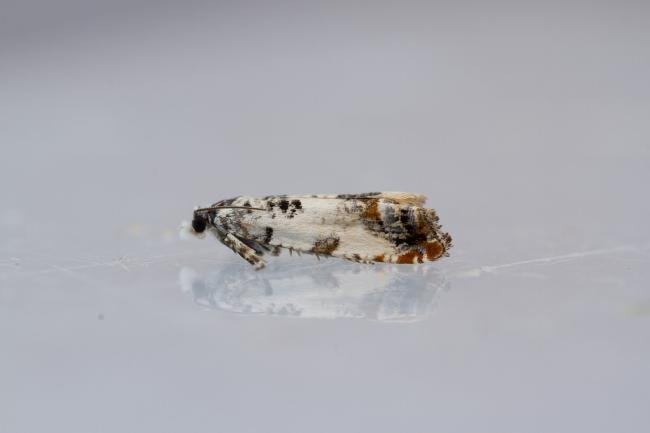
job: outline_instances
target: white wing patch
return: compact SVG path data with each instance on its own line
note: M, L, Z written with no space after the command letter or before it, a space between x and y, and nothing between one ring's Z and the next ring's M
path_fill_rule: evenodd
M300 195L292 195L270 196L264 198L271 198L275 197L280 198L284 197L292 199L306 199L310 198L329 199L374 199L372 198L388 200L392 202L417 206L423 206L427 199L424 195L406 192L370 192L372 193L349 194L322 194Z

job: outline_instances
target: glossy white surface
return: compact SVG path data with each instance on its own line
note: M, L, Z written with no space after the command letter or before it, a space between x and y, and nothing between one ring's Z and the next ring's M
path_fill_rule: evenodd
M650 91L649 13L645 4L539 6L379 3L372 7L342 3L217 5L212 3L84 2L62 1L7 4L0 50L0 432L390 432L407 431L482 432L645 432L650 424L650 201ZM213 240L178 241L177 226L197 205L240 194L359 192L375 190L408 190L425 193L456 241L450 258L422 267L362 266L310 257L269 259L269 268L257 273Z

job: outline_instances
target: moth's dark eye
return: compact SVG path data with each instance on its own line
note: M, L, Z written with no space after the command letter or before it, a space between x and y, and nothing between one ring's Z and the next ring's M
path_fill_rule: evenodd
M192 226L194 230L198 233L199 233L203 232L206 228L207 224L207 221L205 217L201 215L194 215L194 217L192 221Z

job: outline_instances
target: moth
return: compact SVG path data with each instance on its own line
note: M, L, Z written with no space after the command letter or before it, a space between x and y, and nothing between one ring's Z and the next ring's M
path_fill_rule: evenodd
M452 245L451 235L441 230L435 210L423 207L427 197L418 194L402 192L373 192L369 193L328 195L275 195L258 198L242 196L220 201L208 207L194 209L191 225L185 224L184 231L201 238L208 232L256 268L261 269L266 266L265 254L278 255L283 248L290 252L305 253L328 257L335 257L361 263L382 262L386 263L413 264L436 260L447 255Z

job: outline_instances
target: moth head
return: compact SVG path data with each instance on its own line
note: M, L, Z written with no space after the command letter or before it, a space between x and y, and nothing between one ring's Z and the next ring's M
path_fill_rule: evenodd
M195 211L193 217L191 225L193 230L197 233L202 233L206 230L208 223L207 215L201 212Z

